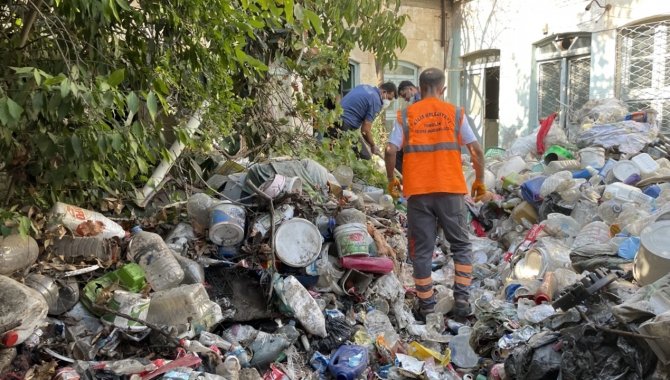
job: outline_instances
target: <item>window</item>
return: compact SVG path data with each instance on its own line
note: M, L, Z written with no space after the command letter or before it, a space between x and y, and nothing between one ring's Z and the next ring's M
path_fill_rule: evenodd
M393 69L386 67L384 74L384 82L392 82L397 86L403 81L407 80L412 82L416 86L418 87L418 67L408 62L398 61ZM387 129L391 129L397 114L397 111L406 106L406 102L402 98L398 97L386 110L385 115Z
M619 29L617 40L617 75L616 92L618 97L628 105L630 111L638 111L648 109L656 110L658 123L662 133L670 136L670 19L624 27Z
M579 34L563 34L552 36L536 44L535 57L538 65L537 70L537 94L538 110L537 119L543 119L555 112L559 112L559 121L562 127L578 122L573 118L577 111L589 100L590 86L590 69L591 63L590 54L591 34Z
M359 84L360 80L359 64L357 62L349 60L349 74L346 80L343 80L340 87L342 96L346 95L348 92Z

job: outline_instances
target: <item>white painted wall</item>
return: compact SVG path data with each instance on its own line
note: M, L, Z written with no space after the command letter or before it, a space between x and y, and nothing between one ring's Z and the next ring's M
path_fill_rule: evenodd
M535 106L536 101L533 54L533 44L546 37L557 33L592 32L590 95L592 99L611 97L615 96L616 62L616 28L663 15L670 15L670 0L600 0L600 4L612 4L612 9L607 12L593 3L589 12L584 9L589 0L456 0L453 12L451 34L454 50L447 68L452 74L464 69L459 56L485 49L500 49L500 135L502 146L509 145L516 136L524 134L537 126ZM459 86L456 82L457 75L451 74L450 78L449 99L457 103L461 100Z

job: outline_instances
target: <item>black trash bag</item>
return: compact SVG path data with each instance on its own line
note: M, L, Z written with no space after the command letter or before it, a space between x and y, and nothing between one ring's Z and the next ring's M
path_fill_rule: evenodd
M326 355L346 342L353 335L354 329L344 318L335 318L328 315L326 317L326 324L327 336L323 339L312 341L312 350L321 352Z
M569 216L573 210L570 208L564 207L559 205L559 203L562 199L558 193L554 192L545 197L542 202L538 209L538 216L540 221L546 220L548 215L551 213L558 213Z
M560 373L561 357L561 352L555 347L560 334L553 332L544 332L539 334L534 335L527 343L515 348L505 361L505 371L509 379L538 380L544 380L557 379Z
M588 325L583 325L565 329L561 331L563 343L563 354L561 364L561 380L595 379L606 380L615 380L624 379L631 380L644 379L655 370L657 360L653 353L646 346L635 343L635 341L628 338L604 332Z

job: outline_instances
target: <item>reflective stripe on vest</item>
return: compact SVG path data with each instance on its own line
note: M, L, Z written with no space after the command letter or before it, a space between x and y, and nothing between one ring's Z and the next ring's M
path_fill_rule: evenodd
M429 152L434 152L444 150L456 150L460 151L461 148L459 142L461 114L463 111L463 107L456 110L454 133L455 132L455 142L444 142L435 144L421 145L409 145L409 126L407 114L407 108L402 109L402 124L404 137L403 152L406 153Z

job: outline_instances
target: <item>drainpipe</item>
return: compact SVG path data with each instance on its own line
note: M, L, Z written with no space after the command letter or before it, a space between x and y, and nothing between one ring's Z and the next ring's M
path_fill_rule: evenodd
M140 207L146 207L147 204L164 184L164 180L169 171L174 164L176 160L181 154L185 147L183 143L177 139L172 145L168 152L168 158L161 161L145 185L142 190L136 190L136 196L135 203ZM200 128L202 114L209 104L208 100L203 102L200 107L193 115L188 122L185 128L186 134L190 137Z

